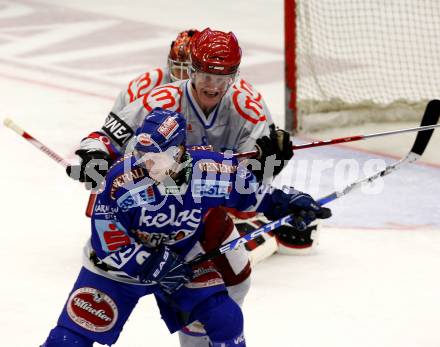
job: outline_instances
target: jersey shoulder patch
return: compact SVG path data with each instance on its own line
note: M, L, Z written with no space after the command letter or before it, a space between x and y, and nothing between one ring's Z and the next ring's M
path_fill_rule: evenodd
M228 155L218 152L213 151L193 150L189 150L193 163L193 166L196 171L201 172L221 173L232 174L237 171L238 163L237 159L233 155Z
M134 130L124 120L111 111L109 115L108 115L102 128L103 132L107 135L116 143L121 147L125 145L131 138L134 134Z
M139 76L131 81L128 86L127 91L129 98L130 103L137 99L146 95L153 89L158 86L166 82L165 79L165 75L166 75L164 70L160 68L155 69L144 73Z
M151 92L144 96L143 100L143 104L146 110L150 112L156 107L160 107L164 109L173 110L171 111L181 112L182 97L183 93L181 88L182 84L181 81L168 84L154 88Z
M112 200L116 200L119 195L123 194L127 189L125 186L128 184L132 184L137 183L142 180L149 176L147 172L144 168L132 164L137 160L132 154L130 154L125 156L118 159L111 167L106 175L105 180L106 185L105 189L108 190L108 195Z
M254 124L267 120L265 106L263 100L262 95L257 91L248 83L243 79L238 79L231 88L232 88L232 100L234 108L238 113L242 117L246 120Z

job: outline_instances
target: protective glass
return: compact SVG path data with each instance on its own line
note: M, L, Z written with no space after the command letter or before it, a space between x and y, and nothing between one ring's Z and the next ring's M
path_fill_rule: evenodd
M215 74L198 71L191 66L189 69L189 75L192 81L195 85L218 90L225 90L234 83L237 73L226 75Z

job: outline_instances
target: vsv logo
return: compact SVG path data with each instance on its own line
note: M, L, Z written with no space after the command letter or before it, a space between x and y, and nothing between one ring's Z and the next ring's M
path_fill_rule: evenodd
M125 247L123 251L114 252L112 253L108 256L103 259L103 262L117 269L120 269L124 267L141 249L142 245L138 244L130 244Z
M243 334L243 332L240 336L234 339L234 345L244 345L245 339Z

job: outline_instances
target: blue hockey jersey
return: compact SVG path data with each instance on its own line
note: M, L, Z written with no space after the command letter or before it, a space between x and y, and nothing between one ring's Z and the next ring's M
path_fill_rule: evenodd
M136 282L140 265L152 254L152 249L162 244L169 246L171 250L185 257L198 241L203 231L203 218L209 208L220 206L232 207L242 211L253 211L264 212L274 207L271 197L274 188L256 181L252 173L238 163L236 159L217 152L203 151L188 151L186 155L185 182L179 185L154 182L149 176L148 172L142 165L136 163L136 157L132 155L122 158L113 165L106 176L103 188L97 197L91 222L92 226L91 247L98 260L118 275L119 280L126 280L131 283Z

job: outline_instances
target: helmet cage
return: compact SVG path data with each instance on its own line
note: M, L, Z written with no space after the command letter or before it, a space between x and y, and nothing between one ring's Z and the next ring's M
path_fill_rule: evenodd
M180 80L184 80L189 78L188 68L190 67L191 63L190 61L182 61L174 60L170 58L168 58L168 67L170 79L173 82Z
M194 36L198 31L195 29L189 29L189 30L180 32L174 41L172 41L170 49L168 56L168 67L170 79L173 82L184 79L188 79L187 68L190 63L190 48L191 42Z

